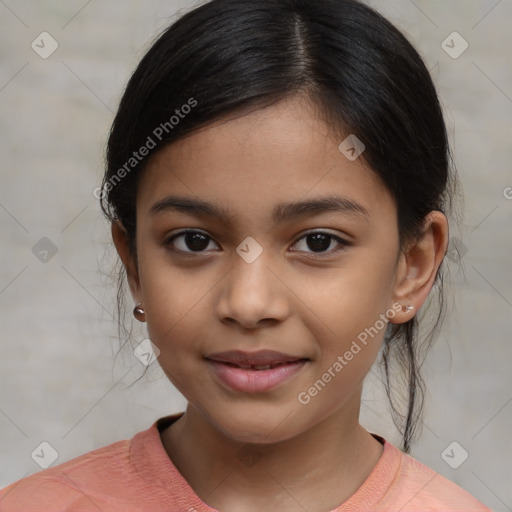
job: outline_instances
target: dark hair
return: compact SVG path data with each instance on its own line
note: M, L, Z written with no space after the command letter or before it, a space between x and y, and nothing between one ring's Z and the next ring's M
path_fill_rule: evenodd
M126 229L132 256L137 263L135 232L137 185L147 160L160 148L226 116L264 107L298 93L305 93L340 138L353 133L365 144L365 151L361 157L382 180L396 201L401 245L419 235L425 216L432 210L447 211L456 182L442 111L432 80L420 56L400 31L376 11L356 0L211 0L186 13L162 32L141 61L128 82L110 132L106 154L106 170L102 185L101 206L109 221L120 220ZM408 452L423 410L424 382L420 374L423 351L429 347L443 314L442 272L438 271L436 289L440 298L434 328L419 340L417 317L403 324L389 324L382 351L385 382L395 424L403 435L402 450ZM402 413L391 393L390 364L398 364L407 390L403 398L408 412ZM118 312L122 309L124 271L119 269ZM146 156L133 153L143 147L152 148Z

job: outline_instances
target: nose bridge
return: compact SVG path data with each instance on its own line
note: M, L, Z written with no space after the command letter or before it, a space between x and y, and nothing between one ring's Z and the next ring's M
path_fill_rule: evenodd
M255 249L249 243L249 250L241 255L237 252L247 248L244 244L240 245L233 257L231 269L223 281L222 293L218 303L218 314L220 320L228 318L236 321L246 327L254 326L262 319L283 319L287 312L287 303L284 291L271 269L270 252L263 251L254 259L245 257Z
M241 291L250 289L258 292L259 294L268 292L268 288L273 284L269 280L271 276L276 279L267 266L271 264L267 253L262 254L253 261L247 261L238 255L233 258L233 264L231 274L231 286L236 288Z

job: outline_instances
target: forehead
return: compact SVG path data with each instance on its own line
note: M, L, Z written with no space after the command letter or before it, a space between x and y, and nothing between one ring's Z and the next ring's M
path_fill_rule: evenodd
M268 107L236 117L225 118L163 148L150 159L140 183L137 198L138 214L148 214L153 204L169 195L185 196L224 205L225 209L239 216L275 215L275 205L284 201L308 200L322 196L337 194L363 206L371 214L382 214L382 210L394 209L392 198L378 176L366 166L361 157L351 161L339 150L340 138L321 118L309 102L299 97L292 97Z

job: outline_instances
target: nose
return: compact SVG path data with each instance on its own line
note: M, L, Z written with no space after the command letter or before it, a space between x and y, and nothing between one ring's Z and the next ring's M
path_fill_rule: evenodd
M253 329L267 325L281 322L288 317L290 311L289 296L291 292L277 273L269 266L269 262L263 253L253 263L248 263L235 253L233 267L223 279L220 285L220 292L216 307L216 315L222 323L234 323L245 329Z

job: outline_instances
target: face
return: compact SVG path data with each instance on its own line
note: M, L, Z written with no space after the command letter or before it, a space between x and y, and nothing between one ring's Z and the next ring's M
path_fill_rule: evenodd
M144 306L150 338L160 351L159 362L171 381L212 426L238 441L271 443L293 437L360 400L361 383L376 357L385 332L385 315L393 311L393 294L399 249L396 209L393 199L378 177L358 158L352 162L338 148L340 141L305 99L296 96L261 110L214 124L157 152L149 163L140 182L137 199L137 227L138 277L132 289ZM358 407L350 409L357 422Z

